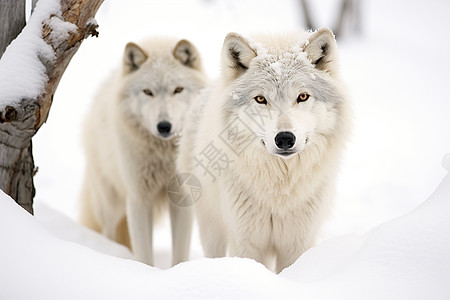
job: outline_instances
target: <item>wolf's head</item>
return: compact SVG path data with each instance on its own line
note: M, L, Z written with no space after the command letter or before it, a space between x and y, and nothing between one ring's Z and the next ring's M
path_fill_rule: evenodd
M142 48L136 44L131 42L126 45L123 58L123 84L121 88L121 109L128 117L136 123L135 125L161 139L170 139L179 134L183 126L184 117L192 100L206 84L205 77L202 70L201 60L197 49L187 40L176 41L168 39L157 39L153 38L142 44Z
M305 33L303 40L298 36L264 37L252 42L235 33L228 34L224 42L222 56L222 83L227 91L224 109L225 114L224 121L229 124L238 118L245 126L247 130L242 130L246 140L257 139L251 146L286 159L294 156L310 146L323 144L326 136L339 129L340 115L339 108L344 99L337 75L337 48L334 36L329 29L322 29L312 33Z

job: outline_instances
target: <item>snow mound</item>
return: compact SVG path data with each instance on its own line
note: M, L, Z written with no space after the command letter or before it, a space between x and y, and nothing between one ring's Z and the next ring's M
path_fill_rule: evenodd
M450 286L446 283L450 282L450 219L448 215L450 211L450 175L447 175L432 196L417 209L399 218L387 222L373 229L364 236L346 236L323 243L307 252L293 265L283 271L280 275L287 279L311 283L308 287L308 292L304 294L312 296L318 293L314 290L320 287L322 296L337 299L450 299Z
M122 258L130 259L134 258L129 249L122 245L115 243L104 236L90 229L81 226L67 217L41 202L36 202L34 205L34 211L36 219L48 230L57 237L64 240L78 243L82 245L98 251L102 253Z
M247 298L258 299L359 299L450 299L450 219L447 214L450 210L450 175L447 175L429 199L414 211L378 226L363 236L348 235L325 242L309 250L292 265L277 276L253 260L240 258L200 259L180 264L168 270L162 270L134 261L106 255L75 243L59 239L44 228L40 222L16 205L12 199L1 191L0 196L0 233L4 245L0 248L1 282L0 299L150 299L157 298L210 299L214 298L237 299ZM77 231L76 224L62 225L66 228ZM58 214L47 209L46 214Z

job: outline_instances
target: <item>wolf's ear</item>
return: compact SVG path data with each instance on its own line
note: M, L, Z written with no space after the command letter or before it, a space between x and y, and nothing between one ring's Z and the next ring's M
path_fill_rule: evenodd
M123 64L125 73L128 73L136 70L146 61L148 56L147 55L137 44L130 42L126 45L123 58Z
M255 50L251 47L246 39L240 35L235 33L229 33L225 38L222 50L222 65L223 71L228 80L232 80L235 79L245 72L249 67L251 61L257 54Z
M178 60L184 65L198 70L202 70L202 65L199 53L195 46L191 43L188 41L183 39L178 42L175 47L173 51L173 53L174 57Z
M308 43L303 47L303 51L305 52L312 63L317 69L327 71L332 75L337 75L337 46L336 41L334 35L330 29L326 28L322 28L314 33L310 38Z

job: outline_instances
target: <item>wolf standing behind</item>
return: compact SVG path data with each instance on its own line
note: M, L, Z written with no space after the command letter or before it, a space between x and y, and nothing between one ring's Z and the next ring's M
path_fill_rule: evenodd
M196 205L201 239L206 257L219 257L227 255L252 258L270 267L275 258L277 272L290 265L305 251L313 245L319 228L330 207L339 160L348 135L349 119L349 104L338 76L337 55L337 46L332 32L326 28L313 33L307 32L296 35L262 36L252 41L232 32L225 39L222 52L222 73L218 82L205 93L205 97L194 105L182 135L177 165L179 172L190 172L199 178L203 187L202 195Z
M175 159L177 139L184 122L184 116L192 100L206 84L206 78L202 70L201 60L197 50L189 41L155 38L143 42L140 47L133 43L126 44L122 68L118 70L100 88L85 122L84 139L86 158L86 169L82 197L82 223L101 232L111 239L117 240L118 225L126 216L132 248L136 259L149 264L153 265L152 234L153 222L157 214L163 208L169 205L172 229L173 265L188 259L192 224L192 208L181 208L174 205L168 200L166 188L170 179L175 173Z

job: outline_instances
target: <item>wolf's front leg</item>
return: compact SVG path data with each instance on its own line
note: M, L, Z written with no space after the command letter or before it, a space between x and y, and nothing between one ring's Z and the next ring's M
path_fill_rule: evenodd
M302 237L301 233L295 233L291 239L284 241L279 241L275 251L276 251L276 273L280 273L284 268L288 267L294 263L305 251L313 246L313 243L310 238L305 237L301 238Z
M191 238L192 227L193 217L193 207L179 207L170 202L170 214L172 233L172 251L173 255L172 264L173 266L181 262L189 260L189 254Z
M276 273L279 274L284 268L288 267L294 263L301 255L304 251L305 250L300 250L296 252L292 251L286 251L282 254L278 254L276 258Z
M239 240L234 240L230 241L230 256L235 257L250 258L264 265L267 269L271 269L271 256L268 252L256 247L246 240L241 239Z
M131 198L127 200L127 219L131 242L132 250L136 259L149 265L153 265L153 249L152 244L153 222L152 202L146 202L140 199L139 200Z
M227 244L227 233L224 228L223 223L220 216L213 210L207 209L203 207L203 203L198 203L197 216L198 223L199 227L200 237L204 252L205 257L212 258L222 257L226 256ZM199 202L200 202L204 199L200 199Z

